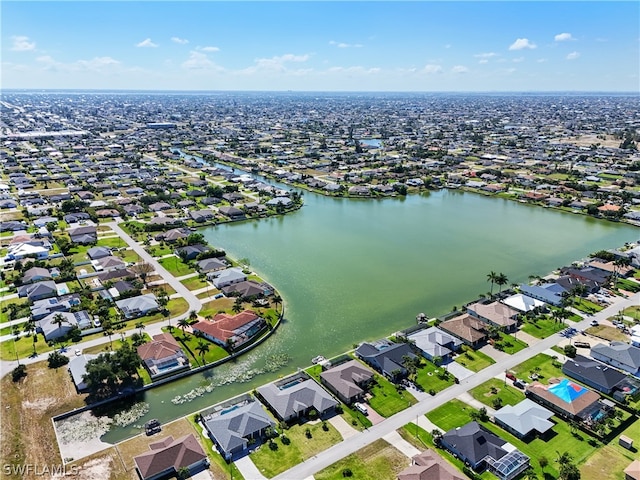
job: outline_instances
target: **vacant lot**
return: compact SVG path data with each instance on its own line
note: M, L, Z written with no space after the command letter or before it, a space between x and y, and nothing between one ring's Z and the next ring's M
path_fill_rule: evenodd
M469 350L455 357L455 361L473 372L477 372L496 362L492 358L479 351L473 351Z
M510 386L503 381L493 378L488 381L471 390L469 393L477 400L490 407L495 408L493 402L498 398L502 401L502 405L515 405L524 399L525 395L519 390Z

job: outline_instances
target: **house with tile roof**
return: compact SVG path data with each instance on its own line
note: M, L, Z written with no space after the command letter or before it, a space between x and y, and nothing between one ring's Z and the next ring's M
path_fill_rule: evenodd
M429 449L412 457L410 466L401 471L397 476L397 480L468 480L468 477L454 467L447 461L435 452Z
M442 330L458 338L465 344L474 348L478 347L486 342L487 338L487 324L467 313L466 313L440 323L438 327Z
M468 313L491 326L497 327L504 331L512 331L516 329L518 311L500 302L495 301L489 303L479 302L469 305L466 308Z
M308 415L311 410L315 410L320 417L334 409L339 404L333 397L311 378L303 372L294 375L258 388L257 392L259 396L279 420L290 422L300 417Z
M275 428L276 424L260 403L254 400L246 400L236 404L227 405L219 411L209 415L203 415L203 419L206 430L220 452L226 458L230 458L245 451L248 446L249 440L258 440L262 438L268 428Z
M250 340L262 331L266 326L266 321L251 310L246 310L235 315L231 315L224 313L220 313L214 316L212 321L205 320L201 320L192 325L192 329L194 333L198 332L211 341L227 348L230 344L237 347L245 343Z
M189 362L182 349L173 336L168 333L162 333L153 336L152 341L138 346L137 352L152 379L155 379L189 369Z
M369 369L356 360L351 360L346 362L332 367L320 374L321 383L332 393L338 397L342 402L349 405L362 399L368 386L374 378L374 372Z
M149 444L150 451L137 456L133 458L138 474L142 480L156 480L176 475L180 469L187 468L193 474L204 469L208 466L208 458L193 433L174 440L171 435L159 441Z
M549 385L544 385L538 382L535 382L525 388L525 395L537 403L550 409L560 416L572 420L587 421L597 416L601 409L600 398L599 394L567 379L551 379Z

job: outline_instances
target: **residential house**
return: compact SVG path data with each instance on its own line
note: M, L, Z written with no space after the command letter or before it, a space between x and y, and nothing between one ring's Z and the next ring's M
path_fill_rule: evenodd
M20 298L27 297L31 303L42 299L58 296L57 288L55 282L50 280L48 281L43 281L18 287L18 297Z
M610 366L592 359L577 354L574 358L570 358L563 364L562 369L563 373L585 384L594 389L607 395L611 395L613 391L619 383L626 379L627 375Z
M196 244L178 248L173 252L182 259L187 260L193 260L199 255L206 252L211 251L211 249L209 246L202 244Z
M288 422L307 414L314 409L320 417L334 409L339 403L312 379L302 372L273 383L268 384L258 388L257 393L266 403L279 420Z
M34 301L31 307L31 316L35 322L36 321L41 319L54 312L69 311L72 306L76 306L80 304L80 296L77 294L71 294L63 297L58 297L50 298Z
M146 368L149 372L152 380L160 377L189 369L189 361L180 346L172 335L168 333L162 333L153 336L152 341L141 345L137 347L137 352Z
M518 311L500 302L495 301L490 303L485 303L479 302L467 306L467 312L473 316L481 320L491 326L497 327L504 331L512 331L516 329L517 325L517 319Z
M468 480L468 477L459 471L443 458L432 450L428 449L412 457L410 466L398 473L397 480Z
M126 264L121 258L114 256L108 256L92 262L96 268L96 270L107 271L114 269L122 269L126 268Z
M459 459L476 471L488 470L502 480L511 480L528 468L530 459L512 445L474 421L463 426L447 431L441 438L441 445Z
M222 206L218 208L220 213L228 217L232 220L239 220L245 218L245 213L240 209L236 207L230 206Z
M137 456L133 458L138 474L142 480L157 480L163 478L175 477L178 471L185 467L189 470L190 476L208 467L208 458L193 433L174 440L172 435L149 445L150 451Z
M487 341L487 325L483 322L467 313L466 313L443 322L438 325L440 329L458 338L467 345L476 348Z
M164 240L165 242L172 243L176 242L181 239L185 239L189 236L190 232L186 229L180 228L175 228L159 234L154 238L157 240Z
M236 283L242 282L247 280L247 276L243 273L241 268L229 268L224 270L218 271L213 274L212 282L215 288L220 289L229 285Z
M612 366L620 369L640 378L640 348L623 342L614 341L609 345L598 343L591 348L590 355L595 359Z
M115 302L116 305L127 319L143 316L159 309L159 305L154 294L150 293L121 300Z
M87 328L91 326L91 320L87 311L83 310L78 312L72 312L64 311L51 313L38 321L38 327L37 331L41 332L44 336L46 341L58 339L65 336L75 327L82 329ZM58 325L57 320L60 316L63 322Z
M23 272L21 279L23 285L43 281L50 280L53 278L50 273L49 269L41 267L33 267Z
M537 285L533 285L521 284L519 288L521 292L529 297L540 300L548 304L555 306L560 306L563 300L562 295L566 290L558 284L554 282L549 283L544 283Z
M116 268L114 269L110 269L106 271L103 271L97 274L97 277L102 284L108 281L113 281L123 279L132 279L136 276L132 270L125 268Z
M568 267L562 268L560 271L562 275L567 275L576 279L582 282L592 282L601 287L607 283L611 274L600 269L588 266L582 268Z
M21 260L26 258L45 259L49 257L49 248L46 247L25 242L26 243L20 243L9 245L6 256L4 257L5 261L17 260Z
M546 311L547 305L545 302L523 294L514 294L504 299L503 303L514 310L524 313L531 311L535 309L545 309Z
M627 466L623 472L625 475L624 480L640 480L640 459L634 460Z
M189 217L196 222L200 223L208 221L213 219L215 215L213 211L209 209L202 209L200 210L193 210L189 211Z
M532 399L536 402L552 410L562 417L572 420L577 420L586 421L597 415L601 408L599 394L564 378L553 383L546 385L536 382L526 387L525 392L526 396Z
M83 245L90 244L97 242L97 228L94 226L80 226L82 227L73 228L68 230L69 235L72 243L83 244Z
M89 354L85 354L83 355L71 357L68 366L68 370L70 373L78 393L84 393L89 389L83 377L86 373L86 366L89 361L97 358L99 355Z
M331 392L335 395L343 402L349 405L362 399L365 393L365 389L374 378L374 373L359 362L355 360L351 360L330 368L320 374L321 383Z
M407 337L422 353L424 357L431 361L439 357L445 363L449 361L453 353L459 351L462 344L461 340L454 336L445 332L437 327L430 327L430 328L419 330L408 335Z
M406 376L407 371L403 364L406 356L412 359L416 358L409 343L395 343L384 339L373 343L363 342L355 351L356 356L390 379L396 379L399 377Z
M90 219L91 218L89 214L84 212L80 212L78 213L73 213L65 215L63 218L66 223L69 224L79 223L81 221L85 221Z
M201 260L197 262L197 268L199 272L205 273L214 272L226 269L229 265L228 261L224 258L213 257Z
M223 313L216 314L212 321L201 320L191 326L194 333L198 332L208 339L224 347L238 347L250 340L265 328L266 322L254 312L250 310L246 310L235 315L231 315Z
M543 434L550 430L555 424L549 420L553 415L553 412L527 398L526 398L514 406L510 405L504 406L495 412L494 417L495 423L497 424L520 439L529 438L536 434Z
M222 288L222 292L227 296L232 296L237 295L243 298L260 297L264 297L272 295L274 291L272 286L265 282L258 282L254 280L248 280L226 286Z
M112 255L110 248L100 246L90 248L87 252L88 257L92 260L96 260L104 258Z
M246 451L249 440L258 440L262 438L268 428L275 428L276 424L259 402L253 400L234 405L229 405L220 411L203 417L206 430L220 452L225 458L230 459L234 455Z
M568 275L562 275L554 281L567 292L569 292L577 286L585 285L587 293L595 293L599 291L601 284L594 281L575 277Z

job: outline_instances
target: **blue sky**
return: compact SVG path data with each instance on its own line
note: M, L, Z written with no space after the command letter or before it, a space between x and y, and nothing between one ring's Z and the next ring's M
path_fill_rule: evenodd
M83 1L1 1L1 88L192 90L442 91L640 91L640 2L521 2L475 1L411 2L323 1L255 2Z

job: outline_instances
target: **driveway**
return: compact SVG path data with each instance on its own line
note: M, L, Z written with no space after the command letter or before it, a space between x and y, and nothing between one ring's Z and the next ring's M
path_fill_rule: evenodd
M454 361L451 361L446 367L449 372L460 380L470 377L476 373Z
M359 433L358 430L354 429L341 415L335 415L328 420L331 425L339 432L343 439L351 437Z
M251 459L249 455L246 455L234 461L235 465L240 471L243 476L246 480L266 480L266 477L260 472Z

